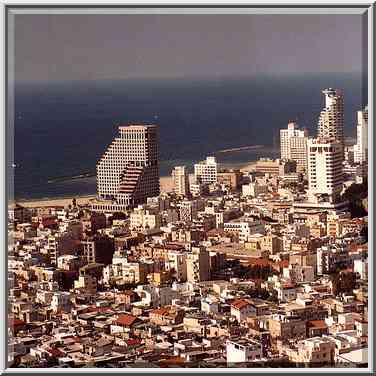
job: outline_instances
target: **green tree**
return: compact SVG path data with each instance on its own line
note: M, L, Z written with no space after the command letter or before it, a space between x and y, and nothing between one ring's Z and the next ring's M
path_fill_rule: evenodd
M349 209L352 218L358 218L363 217L367 215L367 211L364 206L364 201L368 196L368 183L366 178L362 184L353 184L349 187L346 190L342 196L342 200L349 202Z
M353 289L356 287L356 273L350 272L346 272L340 271L340 272L333 274L331 278L332 283L333 287L333 293L335 296L340 294L343 293L352 293Z

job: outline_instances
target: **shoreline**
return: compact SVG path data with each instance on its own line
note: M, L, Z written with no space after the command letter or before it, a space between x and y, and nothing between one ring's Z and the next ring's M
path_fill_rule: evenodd
M16 203L21 205L27 208L46 207L51 206L67 206L71 204L73 199L75 198L78 205L83 205L87 204L90 200L95 198L97 194L84 194L86 195L68 196L47 197L43 198L18 199L11 201L9 201L8 204ZM160 189L161 193L170 193L173 189L173 182L171 176L160 176ZM241 166L235 167L242 172L248 172L253 170L256 163L255 161L245 163ZM226 166L226 169L236 168L234 167ZM190 174L190 180L193 175L194 174Z
M85 194L87 195L65 196L51 197L31 199L18 199L8 202L8 205L15 203L19 204L27 208L32 208L54 206L67 206L71 204L73 199L75 198L78 205L84 205L88 203L92 199L96 198L96 194ZM172 176L161 176L160 179L160 188L161 192L171 192L173 188Z

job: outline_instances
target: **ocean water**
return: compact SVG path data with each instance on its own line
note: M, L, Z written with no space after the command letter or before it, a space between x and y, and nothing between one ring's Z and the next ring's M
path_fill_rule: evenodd
M343 88L345 97L345 134L350 137L356 137L356 111L366 103L360 74L321 74L274 77L268 76L232 79L158 80L111 80L37 83L17 83L15 91L14 135L14 162L14 194L17 199L24 199L92 194L96 191L95 177L76 179L68 178L85 173L95 173L96 163L117 133L118 124L153 122L160 126L160 144L161 176L168 175L174 165L184 164L192 169L195 162L204 159L207 155L214 154L223 166L237 165L263 157L278 157L279 129L286 126L289 119L295 119L313 135L316 131L317 120L323 104L321 89L325 87ZM262 144L259 149L225 153L217 153L222 149ZM54 179L66 177L63 181Z

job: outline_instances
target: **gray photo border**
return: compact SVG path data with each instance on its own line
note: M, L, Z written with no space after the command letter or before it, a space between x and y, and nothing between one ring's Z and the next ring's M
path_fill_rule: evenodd
M127 373L131 374L148 373L173 373L178 372L190 374L197 373L242 373L253 372L248 369L229 369L215 368L211 369L155 368L110 369L90 368L77 369L41 368L27 369L7 368L8 358L8 324L7 320L8 302L8 278L7 267L8 263L7 250L9 241L7 231L8 202L13 198L13 171L9 167L13 160L14 121L12 108L14 108L13 88L14 76L11 68L14 62L14 52L11 40L14 30L13 18L15 14L38 13L83 13L87 14L124 13L187 13L191 14L204 13L216 13L289 14L316 14L320 13L347 14L352 13L362 14L364 18L363 37L364 46L362 59L367 82L363 83L364 87L368 87L369 119L369 142L373 143L369 147L369 160L374 161L373 145L375 145L375 135L373 130L374 108L374 59L375 55L374 42L374 20L376 16L375 2L356 2L310 3L306 4L275 2L232 4L202 4L198 3L185 4L146 4L142 2L134 4L118 3L114 4L88 3L82 3L78 4L71 1L57 4L8 2L0 4L1 15L4 25L2 29L3 57L2 61L3 87L1 104L3 111L3 155L4 161L1 165L4 180L1 188L3 211L3 225L1 229L1 235L4 240L4 252L1 264L3 275L4 288L0 289L2 301L5 309L1 311L2 324L0 328L0 336L4 340L0 342L0 372L6 374L41 373ZM371 335L368 342L369 354L368 368L307 368L252 369L255 373L272 374L276 372L285 373L301 373L314 374L318 373L375 374L373 353L375 333L374 318L375 292L372 288L369 298L368 311ZM376 163L369 163L368 171L370 188L368 199L370 208L368 217L369 225L369 263L372 268L369 274L368 286L373 287L374 280L375 258L373 254L374 244L374 214L375 206L373 189L375 182Z

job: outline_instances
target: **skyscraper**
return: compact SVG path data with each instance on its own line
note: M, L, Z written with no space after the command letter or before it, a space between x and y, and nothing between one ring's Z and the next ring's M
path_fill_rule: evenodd
M110 145L97 164L97 187L99 199L111 200L125 207L133 207L145 202L147 197L158 196L160 191L159 184L158 138L158 129L156 125L129 125L119 127L120 135Z
M330 89L325 89L321 92L325 95L325 108L321 111L318 123L318 138L333 138L337 140L340 144L344 151L344 104L342 90L336 89L328 88Z
M174 185L174 190L175 194L182 196L187 196L189 193L189 176L185 166L175 166L172 172L172 177Z
M307 167L307 143L308 135L306 130L302 130L298 129L298 126L295 122L291 121L288 124L287 129L280 129L280 139L281 159L295 160L297 164L297 171L300 172L306 171Z
M364 110L357 111L357 142L354 149L354 161L357 163L363 163L367 162L368 158L368 106L366 106Z
M327 203L334 204L339 202L343 184L343 173L342 146L337 140L328 138L324 139L308 139L308 201L316 203Z

